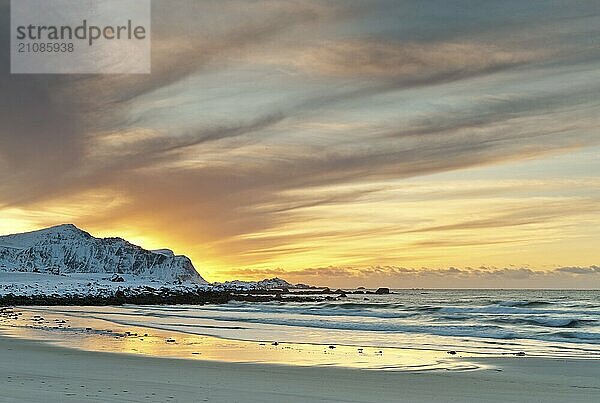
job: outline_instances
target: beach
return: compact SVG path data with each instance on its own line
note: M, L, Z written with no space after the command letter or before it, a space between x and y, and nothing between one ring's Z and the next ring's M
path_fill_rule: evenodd
M309 402L600 403L600 45L600 0L547 1L271 0L92 0L0 0L0 207L0 403L172 402L283 403Z
M396 290L394 294L379 296L352 295L342 299L305 303L278 301L260 303L238 302L216 305L35 306L2 308L0 316L0 401L63 402L71 401L230 402L539 402L600 402L600 347L598 341L597 292L565 291L462 291L454 290L426 291Z
M316 402L391 402L395 401L418 402L449 401L474 402L597 402L600 398L600 365L597 360L533 358L529 357L479 358L481 364L498 368L493 370L408 372L363 370L359 369L228 363L194 360L159 358L137 355L92 352L55 346L47 343L13 338L0 337L0 393L4 402L64 402L73 401L164 402L168 401L191 402Z

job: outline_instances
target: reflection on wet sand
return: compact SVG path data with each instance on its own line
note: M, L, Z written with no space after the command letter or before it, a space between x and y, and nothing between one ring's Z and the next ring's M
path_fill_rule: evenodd
M139 327L120 325L100 319L86 318L49 312L40 310L19 308L12 311L7 311L0 319L0 329L2 333L11 336L46 341L60 346L92 351L147 355L158 357L248 363L262 363L307 366L338 366L367 369L420 371L425 370L470 370L483 367L468 360L473 354L459 353L455 355L443 351L411 349L363 347L338 345L287 343L283 340L272 340L260 342L231 340L211 336L193 335L184 333Z

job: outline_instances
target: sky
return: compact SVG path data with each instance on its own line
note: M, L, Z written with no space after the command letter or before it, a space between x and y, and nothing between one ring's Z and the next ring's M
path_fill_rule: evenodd
M447 287L600 288L600 4L596 1L526 1L290 0L244 1L154 0L152 11L152 75L11 75L9 56L9 1L0 2L0 235L26 231L69 222L97 236L120 236L149 249L166 247L190 257L201 274L210 281L281 276L291 281L336 286Z

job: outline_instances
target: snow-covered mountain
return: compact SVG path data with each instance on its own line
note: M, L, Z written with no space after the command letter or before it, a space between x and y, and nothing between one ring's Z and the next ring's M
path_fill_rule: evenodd
M31 232L0 237L0 271L50 273L54 274L89 273L124 274L166 282L190 282L198 284L206 284L206 282L195 269L190 259L184 256L176 256L169 250L149 251L132 244L121 238L96 238L70 224L66 224Z

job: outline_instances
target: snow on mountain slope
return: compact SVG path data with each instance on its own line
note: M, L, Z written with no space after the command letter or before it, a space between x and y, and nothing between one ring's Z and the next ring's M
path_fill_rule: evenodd
M36 231L20 234L0 236L0 271L9 272L36 272L58 274L80 273L123 274L152 279L162 282L191 282L197 284L206 284L206 282L195 269L190 259L184 256L176 256L163 250L156 252L149 251L119 238L96 238L71 224L67 224Z

